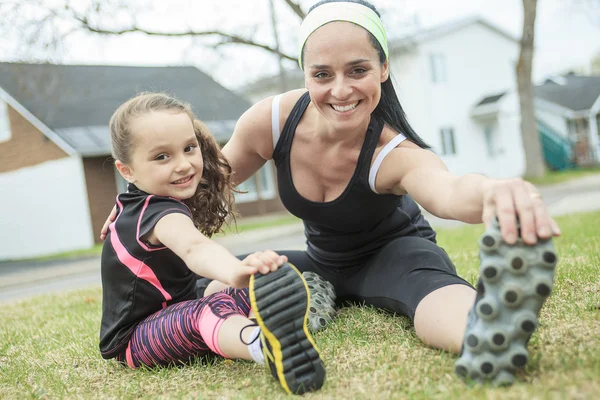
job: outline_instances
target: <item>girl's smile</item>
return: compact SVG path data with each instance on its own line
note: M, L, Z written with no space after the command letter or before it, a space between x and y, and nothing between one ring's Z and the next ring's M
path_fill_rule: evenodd
M172 182L172 184L180 188L187 187L193 183L193 181L192 181L195 175L196 174L192 174L176 181Z

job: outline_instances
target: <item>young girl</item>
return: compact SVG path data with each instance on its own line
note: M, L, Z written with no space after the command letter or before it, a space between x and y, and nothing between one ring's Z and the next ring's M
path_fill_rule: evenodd
M189 105L164 94L146 93L129 100L117 109L110 121L112 148L118 172L129 182L127 192L119 195L116 200L117 218L110 226L102 255L103 314L100 335L100 352L105 359L115 358L131 367L181 364L197 357L213 354L265 363L288 393L300 393L321 388L326 371L307 327L308 292L304 280L294 267L286 263L287 258L270 251L253 253L241 261L208 237L220 229L233 207L233 188L230 179L231 169L205 125L196 119ZM231 288L197 299L195 287L198 275L228 284ZM259 326L248 318L252 309Z

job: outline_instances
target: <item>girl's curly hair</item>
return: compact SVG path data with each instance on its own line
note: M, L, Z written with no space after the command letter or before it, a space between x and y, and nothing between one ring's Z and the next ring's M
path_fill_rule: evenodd
M231 180L232 171L229 164L221 152L219 145L205 124L196 118L190 104L163 93L144 92L127 101L116 110L109 123L111 136L112 154L114 158L126 164L130 163L133 137L129 126L132 120L150 112L161 111L169 111L186 113L192 121L203 159L203 172L201 181L197 188L194 196L182 201L191 209L193 224L204 234L209 237L222 230L222 225L227 222L229 216L235 223L234 195L236 191Z

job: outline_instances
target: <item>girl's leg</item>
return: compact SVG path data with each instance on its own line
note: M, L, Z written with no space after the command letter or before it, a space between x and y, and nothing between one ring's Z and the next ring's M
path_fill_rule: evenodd
M136 327L125 352L119 359L126 362L130 367L135 368L144 365L151 367L161 365L181 364L190 362L193 358L215 353L225 356L238 358L251 359L247 347L240 339L240 336L246 343L253 329L242 329L246 326L256 325L240 314L233 298L223 293L218 293L201 299L183 302L172 305L152 315L143 321ZM233 335L225 334L224 331L235 332L237 341L232 339Z

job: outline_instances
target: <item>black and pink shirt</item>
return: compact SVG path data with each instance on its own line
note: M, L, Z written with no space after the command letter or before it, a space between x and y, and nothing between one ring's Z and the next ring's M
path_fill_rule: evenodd
M102 356L107 359L115 357L125 349L136 325L145 318L171 304L197 298L195 286L198 275L192 272L181 259L166 247L156 246L147 243L142 238L153 229L160 219L169 213L181 213L191 217L191 213L188 207L180 201L172 198L150 195L129 184L127 192L116 196L117 217L110 226L103 248L101 260L101 270L103 294L103 308L100 335L100 351Z

